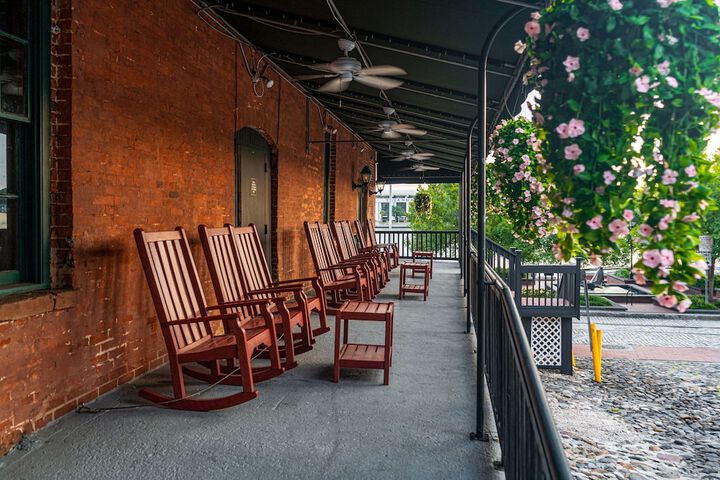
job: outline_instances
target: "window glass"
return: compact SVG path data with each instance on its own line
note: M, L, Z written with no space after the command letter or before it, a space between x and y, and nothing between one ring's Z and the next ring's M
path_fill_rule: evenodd
M27 38L27 0L0 0L0 30L23 38Z
M20 43L9 39L0 37L0 113L5 113L23 116L27 116L27 108L26 55L26 47Z
M17 129L12 123L0 120L0 273L17 270L17 210L18 200L16 186L17 144L18 146Z

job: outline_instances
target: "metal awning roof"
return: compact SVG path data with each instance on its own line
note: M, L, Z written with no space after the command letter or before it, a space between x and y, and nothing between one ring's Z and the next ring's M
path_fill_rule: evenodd
M252 44L260 49L291 77L321 73L302 65L330 62L341 56L336 40L348 37L330 8L331 2L373 65L393 65L406 70L403 86L381 92L353 81L343 93L323 93L315 91L325 80L309 80L299 82L304 88L378 150L379 176L389 182L457 181L460 177L466 152L467 131L477 113L478 62L483 43L495 24L512 9L541 2L506 0L317 0L254 0L229 2L205 1L210 6ZM491 52L488 67L488 104L491 118L517 112L520 107L517 98L524 98L524 87L517 80L523 67L522 58L513 49L515 42L524 37L523 27L528 15L519 14L500 33ZM390 140L381 138L379 132L368 132L379 122L388 118L382 109L389 101L401 120L427 131L426 135L412 138L416 150L435 154L424 162L441 169L422 173L404 170L411 162L389 162L405 147L405 138ZM349 54L360 59L357 49Z

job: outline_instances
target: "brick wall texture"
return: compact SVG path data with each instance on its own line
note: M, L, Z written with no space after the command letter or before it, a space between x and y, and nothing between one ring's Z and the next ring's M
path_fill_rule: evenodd
M272 70L265 72L276 84L261 99L254 95L236 43L206 26L188 0L156 0L138 3L130 0L54 0L52 45L51 266L53 287L71 289L73 294L37 294L20 300L0 299L0 356L3 360L3 373L0 377L0 453L6 452L26 433L31 432L96 397L165 362L165 350L132 239L132 229L165 230L182 224L189 234L208 298L213 298L196 231L197 224L219 225L234 221L234 131L244 127L255 127L267 138L277 156L271 183L275 189L275 212L272 224L275 256L274 263L279 278L309 275L312 267L301 221L322 220L324 189L323 144L316 144L306 153L306 96ZM364 164L372 165L374 154L367 146L363 153L344 142L337 147L334 218L356 218L358 194L350 187ZM317 111L310 115L311 138L320 140L324 136ZM339 141L353 139L353 134L333 119Z

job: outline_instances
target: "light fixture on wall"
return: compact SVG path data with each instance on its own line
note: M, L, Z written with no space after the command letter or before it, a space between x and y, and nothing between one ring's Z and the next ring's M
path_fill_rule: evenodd
M353 182L352 184L353 190L360 188L364 191L372 195L380 194L384 190L385 182L381 180L375 180L375 190L370 190L369 186L372 179L372 171L366 164L360 172L360 183L357 184Z

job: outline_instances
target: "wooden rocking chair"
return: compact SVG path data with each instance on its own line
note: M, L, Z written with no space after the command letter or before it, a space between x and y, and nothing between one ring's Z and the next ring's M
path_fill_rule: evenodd
M320 285L325 297L330 296L331 303L327 307L328 313L332 313L347 299L369 300L368 279L359 265L334 265L330 263L325 252L320 234L319 224L315 222L311 223L306 221L304 227L313 262L316 272L320 279Z
M253 305L243 306L236 308L230 307L236 303L251 298L273 298L271 312L277 334L282 333L284 337L284 346L283 350L286 362L282 366L287 370L296 367L295 355L312 349L312 337L306 300L302 284L289 284L284 286L261 289L253 289L249 288L246 269L253 269L257 264L256 255L263 255L261 250L254 249L254 245L238 241L232 227L209 228L201 224L198 229L216 296L220 306L228 305L228 311L242 310L246 315L257 315L257 308ZM294 309L289 309L284 296L291 294L295 297L297 305ZM296 349L293 336L295 326L301 329L300 337L301 341ZM253 232L252 228L245 227L245 229Z
M336 240L340 256L343 261L360 260L369 260L373 266L378 285L382 288L390 281L385 254L376 248L358 248L352 229L348 221L335 221L330 223L331 230Z
M310 297L303 294L302 298L309 312L317 312L320 322L320 326L312 330L313 337L331 331L327 324L327 314L326 303L319 277L308 277L282 280L277 282L273 280L262 250L262 244L255 225L251 224L247 227L235 227L228 224L227 227L231 228L235 236L236 244L244 248L246 252L247 262L243 264L244 277L247 285L251 292L274 288L285 287L289 285L311 283L314 296ZM299 305L287 304L291 311Z
M134 237L168 352L174 397L170 397L145 388L138 393L144 399L167 408L200 411L207 411L225 408L246 402L258 396L253 383L275 377L282 373L273 317L268 308L273 299L256 299L233 303L234 308L256 307L261 314L252 318L239 312L210 315L207 311L221 308L217 306L207 306L195 265L184 230L179 227L173 231L148 233L139 228L134 231ZM185 393L184 373L212 384L242 385L242 392L219 398L195 398ZM251 365L251 353L264 345L269 352L271 368L253 369ZM214 334L210 322L222 322L223 334ZM237 360L239 367L223 372L220 361L225 361L234 366ZM187 364L198 364L210 371L199 370Z
M376 247L386 249L388 250L391 262L390 267L391 270L395 268L399 265L399 247L397 243L386 243L380 244L376 243L376 238L374 225L369 218L365 220L367 232L367 236L363 235L362 234L361 226L359 221L356 221L356 229L358 232L358 236L365 241L365 245L361 240L361 245L369 247Z
M375 266L372 260L368 258L352 258L344 260L338 249L335 239L328 224L318 223L320 237L329 262L333 265L348 265L352 266L356 265L360 266L364 275L368 280L368 294L369 300L373 298L380 292L380 277L377 273Z

